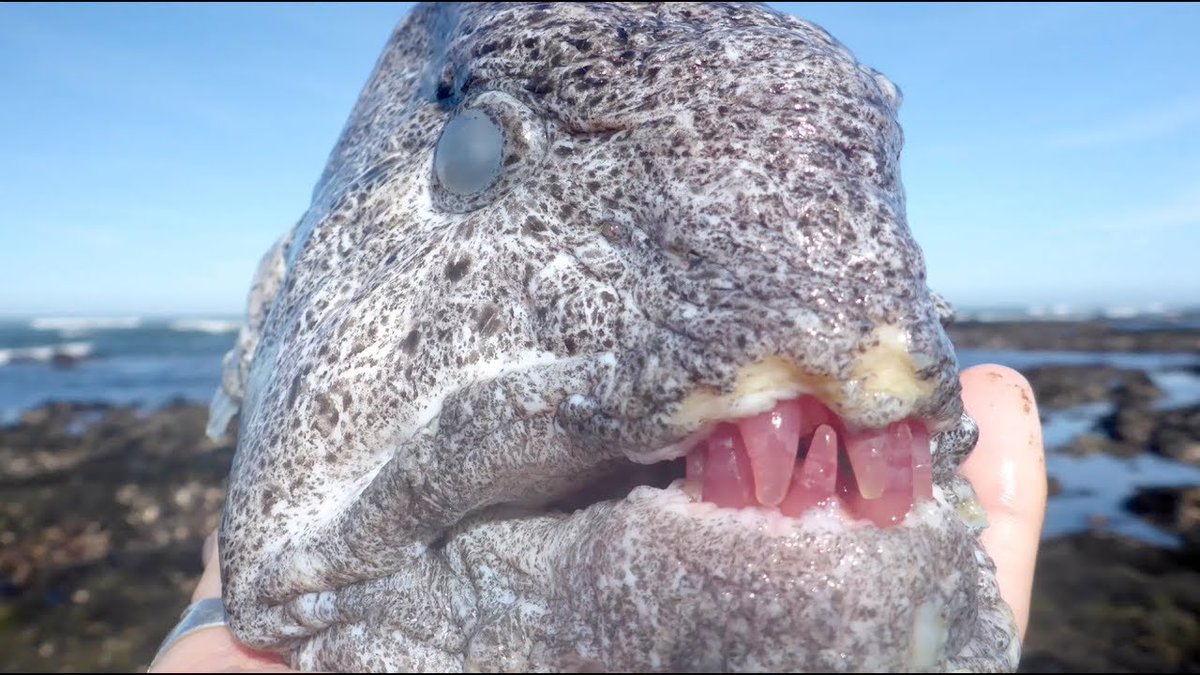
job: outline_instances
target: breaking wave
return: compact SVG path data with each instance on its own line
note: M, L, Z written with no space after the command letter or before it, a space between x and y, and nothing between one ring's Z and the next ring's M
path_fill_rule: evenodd
M0 349L0 366L15 363L32 362L49 363L59 359L79 360L88 357L93 353L94 347L91 342L72 342L63 344Z
M140 327L142 323L142 319L138 317L79 318L73 317L40 317L30 320L30 327L35 330L54 330L74 332L82 332L94 330L125 329L132 329Z
M236 332L242 324L238 321L228 320L182 319L167 324L170 330L178 332L200 332L212 334L218 334Z

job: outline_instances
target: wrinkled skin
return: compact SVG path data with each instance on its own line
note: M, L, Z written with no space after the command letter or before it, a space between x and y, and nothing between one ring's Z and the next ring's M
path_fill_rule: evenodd
M755 5L437 5L417 7L391 38L346 127L303 218L264 259L251 293L249 320L227 361L223 389L214 403L214 431L240 408L240 440L220 532L224 594L233 630L249 646L283 652L297 668L338 670L583 669L754 670L1013 669L1019 648L1011 614L998 596L993 566L979 545L974 495L955 469L974 444L975 427L962 413L955 356L941 325L945 306L926 286L923 258L906 225L899 167L898 91L818 27ZM914 416L935 429L935 501L919 505L901 526L883 530L825 511L797 518L697 505L654 474L722 416L687 412L698 396L731 408L749 392L768 402L806 391L818 395L851 426L876 427ZM433 151L448 120L475 108L502 127L507 141L502 176L478 195L452 194L433 175ZM747 385L755 367L780 376ZM578 495L583 485L611 486L607 494Z

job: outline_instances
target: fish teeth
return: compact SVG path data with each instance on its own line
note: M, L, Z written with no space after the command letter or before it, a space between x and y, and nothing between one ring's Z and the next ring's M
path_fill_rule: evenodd
M778 403L773 409L736 422L746 449L752 472L757 502L765 506L777 506L782 502L790 487L800 441L805 425L802 406L798 398Z
M908 422L911 431L913 484L913 498L915 502L932 500L932 490L933 486L931 444L929 434L924 425L913 422Z
M883 527L900 524L917 502L931 500L933 488L930 434L924 424L913 419L895 422L882 429L847 432L835 414L814 397L806 396L777 403L773 409L748 417L718 424L710 435L698 442L686 456L686 476L682 487L692 499L727 508L762 507L778 510L787 517L801 517L805 511L838 496L848 514ZM839 443L850 463L839 468ZM806 452L798 452L804 443Z
M780 505L780 509L783 514L790 517L799 517L804 511L833 497L835 493L837 474L837 455L838 439L836 431L830 425L822 424L814 433L800 470L793 474L790 488L784 500Z
M749 459L740 433L736 425L724 423L719 425L707 442L707 456L703 464L703 500L710 502L722 507L739 508L755 504L752 472Z
M888 466L886 449L888 444L886 430L867 430L848 434L845 438L846 451L862 498L869 500L878 499L883 493L887 485L888 475Z

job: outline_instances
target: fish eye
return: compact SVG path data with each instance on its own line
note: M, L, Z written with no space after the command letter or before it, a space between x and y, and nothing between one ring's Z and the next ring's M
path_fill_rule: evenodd
M549 145L548 125L529 106L508 94L497 91L486 91L473 95L461 102L445 123L433 149L429 178L432 203L440 211L452 213L467 213L491 204L501 199L515 187L527 181L544 159Z
M444 189L456 195L467 196L481 192L495 183L500 174L505 142L504 131L488 114L478 109L470 109L454 117L445 126L435 148L434 159L434 170L437 180Z

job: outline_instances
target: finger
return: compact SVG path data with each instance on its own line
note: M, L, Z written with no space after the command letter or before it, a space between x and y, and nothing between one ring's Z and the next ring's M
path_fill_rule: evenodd
M217 531L215 530L204 540L202 547L202 564L206 566L210 564L215 559L217 542Z
M219 556L215 533L205 540L203 550L204 570L192 597L193 602L206 598L221 597L221 590Z
M1024 377L1012 369L988 364L962 372L963 399L967 412L979 424L980 436L976 447L960 469L972 484L988 516L989 526L981 535L982 544L997 565L997 576L1002 596L1012 609L1022 638L1027 627L1035 563L1046 504L1046 476L1042 431L1033 392Z
M216 626L201 630L182 638L156 660L148 672L296 672L287 667L278 655L252 650L240 644L227 627ZM205 568L191 601L221 596L218 549L215 533L206 539L202 551Z
M295 672L288 668L277 655L250 650L237 642L230 631L223 627L213 627L196 632L178 641L154 663L149 672Z

